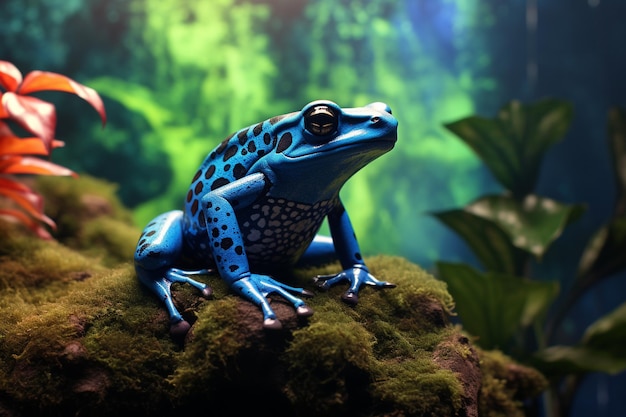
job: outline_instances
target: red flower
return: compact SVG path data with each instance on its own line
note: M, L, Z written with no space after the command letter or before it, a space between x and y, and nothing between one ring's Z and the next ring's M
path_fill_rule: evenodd
M39 91L61 91L75 94L89 103L99 114L104 125L107 120L103 103L96 91L62 75L50 72L32 71L23 78L21 72L10 62L0 61L0 195L11 199L21 210L9 208L0 208L0 216L12 218L25 224L43 238L51 238L42 223L54 227L54 222L43 213L43 198L13 176L17 174L62 175L77 175L70 170L41 158L49 156L53 148L65 145L62 141L54 140L56 124L56 112L53 104L28 95ZM17 137L2 119L12 120L35 136L25 138Z

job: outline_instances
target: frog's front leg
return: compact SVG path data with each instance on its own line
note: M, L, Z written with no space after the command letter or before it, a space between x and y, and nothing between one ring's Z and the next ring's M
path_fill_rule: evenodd
M235 208L244 207L250 204L263 193L267 191L269 184L264 174L259 173L250 175L208 193L202 198L202 208L205 213L207 231L211 249L219 274L232 290L260 307L264 315L263 327L270 329L280 329L282 325L271 308L267 296L272 293L277 293L290 302L294 307L299 316L310 316L314 312L301 300L288 292L295 292L308 297L314 295L306 290L285 285L268 276L251 272L240 228L236 217Z
M184 320L172 301L171 284L176 282L189 284L200 290L203 296L209 297L212 292L209 286L191 278L192 276L210 273L205 269L190 271L174 268L173 265L179 260L183 246L182 238L182 211L177 210L168 212L158 216L147 225L139 239L134 258L137 276L141 282L158 296L164 302L170 317L170 332L173 337L185 336L190 326L188 322Z
M347 303L353 305L357 304L358 300L358 292L363 285L369 285L386 288L392 288L396 285L385 281L380 281L370 274L363 260L354 231L347 213L340 200L337 205L328 215L328 222L331 233L333 246L336 253L344 270L338 274L317 276L314 278L319 287L323 289L327 289L336 284L343 281L348 281L350 285L347 291L342 295L342 299Z

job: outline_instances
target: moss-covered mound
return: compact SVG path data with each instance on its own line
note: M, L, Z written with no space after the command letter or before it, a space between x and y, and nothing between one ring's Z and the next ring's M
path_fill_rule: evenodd
M0 223L0 351L0 416L39 416L58 415L109 416L117 413L138 416L202 415L225 416L259 413L282 416L475 416L522 415L521 401L537 394L546 382L541 375L495 352L477 351L459 329L447 321L454 304L443 283L404 259L384 256L368 258L368 266L376 277L396 283L398 288L381 290L364 289L355 308L340 302L341 287L318 293L307 302L316 312L306 323L298 320L291 307L277 297L271 302L284 326L283 331L263 331L261 313L255 306L231 294L216 275L202 278L214 288L214 298L205 300L189 286L174 286L175 302L193 326L184 343L176 343L169 337L167 316L160 303L137 282L131 262L133 245L140 234L112 196L105 196L111 186L86 178L66 187L46 187L47 198L56 204L60 229L64 231L61 241L41 241L8 224ZM338 271L338 264L320 268L292 271L283 278L293 284L315 290L311 276Z

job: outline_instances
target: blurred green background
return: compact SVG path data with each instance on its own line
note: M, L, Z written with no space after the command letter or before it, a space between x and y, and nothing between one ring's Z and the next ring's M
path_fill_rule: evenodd
M88 108L72 97L59 104L59 138L66 140L66 148L55 152L54 162L119 183L121 200L134 210L138 226L143 226L155 215L182 205L189 182L205 155L231 132L276 115L298 110L313 99L331 99L343 107L361 106L377 100L388 102L400 122L398 147L353 177L342 193L365 253L398 253L423 264L434 262L445 249L450 236L425 212L438 208L464 204L492 182L468 148L442 128L442 124L478 111L480 99L490 106L498 106L496 78L488 71L493 61L484 45L495 23L491 8L456 0L430 2L301 0L247 1L223 0L199 1L165 0L69 0L8 1L0 9L4 59L12 60L22 71L38 68L61 72L98 90L104 99L110 120L103 131ZM488 11L490 18L478 18Z
M564 141L549 151L537 192L561 201L588 204L588 213L563 236L568 244L550 251L538 269L545 275L566 282L573 273L560 261L578 255L589 237L611 210L614 196L606 143L606 113L611 106L626 106L626 58L623 45L626 34L626 1L620 0L100 0L0 0L0 59L11 61L24 73L36 69L60 72L96 89L104 99L108 114L107 128L101 130L96 113L75 96L50 95L58 110L58 136L67 146L54 152L53 160L78 172L104 178L119 184L119 196L134 212L139 228L156 214L182 206L188 184L204 156L231 132L270 117L299 109L314 99L330 99L344 107L361 106L377 100L389 103L400 123L397 148L359 172L341 192L365 254L400 254L430 270L437 259L475 261L460 239L427 213L465 205L480 194L500 189L483 165L466 146L441 125L472 114L491 116L511 98L529 102L549 95L574 103L574 122ZM587 301L572 319L572 338L592 320L624 299L622 279L607 282L602 293ZM587 403L599 417L626 413L624 401L613 402L615 379L600 379L580 401L581 411Z

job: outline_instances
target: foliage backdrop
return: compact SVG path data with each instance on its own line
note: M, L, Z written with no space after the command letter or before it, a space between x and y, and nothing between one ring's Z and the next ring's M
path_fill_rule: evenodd
M346 107L364 105L375 100L388 102L401 124L398 148L351 179L343 193L365 253L398 253L423 263L435 261L450 237L424 212L438 207L464 203L480 190L485 180L476 158L441 127L442 123L475 112L477 97L494 92L495 82L488 74L489 59L481 40L481 32L492 24L475 18L478 6L455 0L429 2L304 0L267 2L224 0L198 1L163 0L105 1L101 0L67 1L47 0L33 3L25 10L12 0L4 6L10 24L1 28L3 37L17 39L3 53L21 67L44 67L73 75L101 93L107 104L109 123L105 130L84 124L84 130L72 123L58 133L66 138L67 147L55 157L78 172L87 172L119 182L121 199L133 209L139 225L160 212L180 206L191 177L205 154L232 131L275 115L297 110L311 100L326 98ZM71 113L81 111L70 101L58 106Z
M588 212L563 238L570 243L547 253L542 263L534 267L567 286L574 274L560 261L579 254L585 242L611 211L614 196L606 144L606 113L611 106L626 107L626 58L622 51L625 32L626 3L621 0L175 0L1 0L0 7L0 58L15 63L24 73L37 68L63 73L99 91L107 106L108 126L100 130L94 114L74 97L54 97L59 117L57 136L67 144L54 155L56 163L118 183L120 197L133 211L140 226L155 214L181 206L188 183L204 155L232 131L267 118L298 109L313 99L327 98L343 106L361 106L373 101L387 101L400 121L398 147L363 170L350 181L342 193L365 253L401 254L429 269L437 259L474 260L457 237L426 213L465 205L478 195L499 189L492 177L465 145L443 128L443 124L473 114L489 116L510 99L529 101L549 95L572 102L575 113L566 139L547 154L537 192L565 202L587 204ZM605 293L588 300L572 318L572 340L596 317L616 306L620 283L608 280Z

